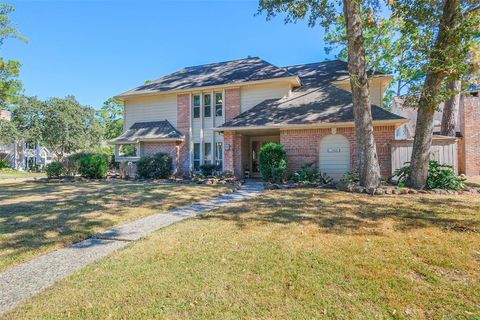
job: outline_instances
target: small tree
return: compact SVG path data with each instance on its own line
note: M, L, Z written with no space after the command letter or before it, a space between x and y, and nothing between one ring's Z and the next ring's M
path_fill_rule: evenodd
M285 179L286 172L288 163L287 155L283 145L276 143L271 142L264 145L261 149L258 156L259 160L260 172L263 180L273 182L279 182Z
M361 14L369 9L372 14L379 9L379 0L368 1L348 0L337 1L329 0L259 0L259 12L267 11L267 19L272 17L279 13L286 13L285 23L294 22L308 17L309 26L313 27L318 23L327 28L339 20L342 15L346 32L346 41L348 49L348 69L352 94L355 128L355 136L357 148L357 162L360 179L360 184L368 188L379 186L381 178L375 140L373 132L373 120L371 110L369 83L367 73L367 65L364 33L364 21ZM337 7L341 3L343 12L339 14Z

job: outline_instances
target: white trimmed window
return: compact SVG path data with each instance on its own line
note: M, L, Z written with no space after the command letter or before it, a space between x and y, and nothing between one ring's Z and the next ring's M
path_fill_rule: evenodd
M223 94L221 93L215 93L215 116L220 117L223 115Z
M212 98L211 94L204 94L204 117L211 117Z
M200 166L200 143L194 143L193 148L193 167L195 171L199 170Z
M212 162L212 144L209 142L205 143L204 144L204 158L203 160L204 164L211 164Z
M199 95L194 95L193 98L193 118L200 118L201 102L201 96Z

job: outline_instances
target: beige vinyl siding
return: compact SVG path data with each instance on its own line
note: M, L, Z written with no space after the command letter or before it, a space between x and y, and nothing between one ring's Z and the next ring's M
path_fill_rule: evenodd
M382 90L381 83L377 82L371 82L370 86L370 90L371 102L373 104L381 107L383 103L382 102L382 98L383 94Z
M288 81L284 83L267 84L247 86L241 88L241 112L248 110L259 103L263 101L268 99L281 98L288 95L291 89L291 85Z
M320 143L319 169L335 180L340 180L346 172L350 171L351 166L350 159L350 144L347 138L339 134L325 136Z
M384 89L383 89L386 84L387 79L380 78L376 78L371 80L369 84L371 103L378 106L382 107L383 105L383 99ZM351 92L351 88L349 80L344 81L335 83L335 85L341 89Z
M125 101L125 113L124 117L125 121L125 129L127 129L136 122L144 122L153 121L168 120L175 128L177 125L177 106L176 95L164 95L166 96L144 97L139 97L131 98Z

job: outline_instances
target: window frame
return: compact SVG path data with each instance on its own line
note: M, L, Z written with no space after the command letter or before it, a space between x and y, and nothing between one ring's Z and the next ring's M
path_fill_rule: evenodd
M203 164L212 164L212 143L210 142L204 142L203 147ZM207 144L209 147L209 153L207 156Z
M206 94L203 94L203 101L202 99L203 105L203 117L206 118L210 118L212 115L211 110L212 112L212 94L210 93ZM210 103L211 104L207 105L205 99L208 97L210 97ZM207 109L208 111L208 116L207 113Z
M193 157L193 164L192 162L193 167L193 171L194 170L198 171L200 169L201 161L201 144L199 143L193 143L193 154L192 159ZM196 157L196 152L197 150L198 152L198 157ZM196 145L199 148L196 150Z
M215 92L214 95L215 101L214 99L215 111L215 116L218 117L223 117L223 112L224 106L223 108L224 103L223 92ZM221 97L220 103L217 103L217 95L220 95ZM219 111L221 112L218 112Z
M193 116L194 119L200 119L201 117L201 111L202 99L202 95L200 94L194 94L192 98L192 102ZM199 104L197 105L195 105L195 97L199 97Z

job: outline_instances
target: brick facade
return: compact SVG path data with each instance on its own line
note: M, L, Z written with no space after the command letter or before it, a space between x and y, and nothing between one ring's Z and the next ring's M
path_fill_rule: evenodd
M242 177L243 173L242 162L242 145L243 139L242 135L231 131L226 131L224 134L224 146L230 145L230 150L224 150L224 171L228 171L233 172L236 177Z
M180 143L172 141L173 142L146 142L142 143L141 148L141 155L144 156L152 155L158 153L165 153L171 156L174 169L174 173L179 165L178 161L179 159L178 154Z
M332 134L332 128L327 128L323 129L311 129L289 130L282 130L280 134L280 143L284 145L289 159L289 173L299 169L304 165L308 163L314 163L314 166L319 167L319 162L320 142L324 136ZM382 176L386 177L391 175L391 150L390 141L395 139L395 126L374 126L374 134L377 147L377 152ZM355 170L357 158L356 152L355 131L353 126L346 128L336 128L335 132L346 137L350 144L351 166L352 170Z
M226 89L225 92L225 103L224 101L225 109L225 121L231 120L237 116L241 113L240 88L233 88L231 89Z
M468 176L473 176L480 175L480 98L472 96L464 96L462 100L459 119L460 119L460 128L462 137L459 141L458 146L458 158L459 172L467 175Z
M177 173L182 174L188 172L190 168L190 157L189 153L190 145L190 94L182 94L177 96L177 130L181 132L184 135L185 139L178 147L178 167Z

